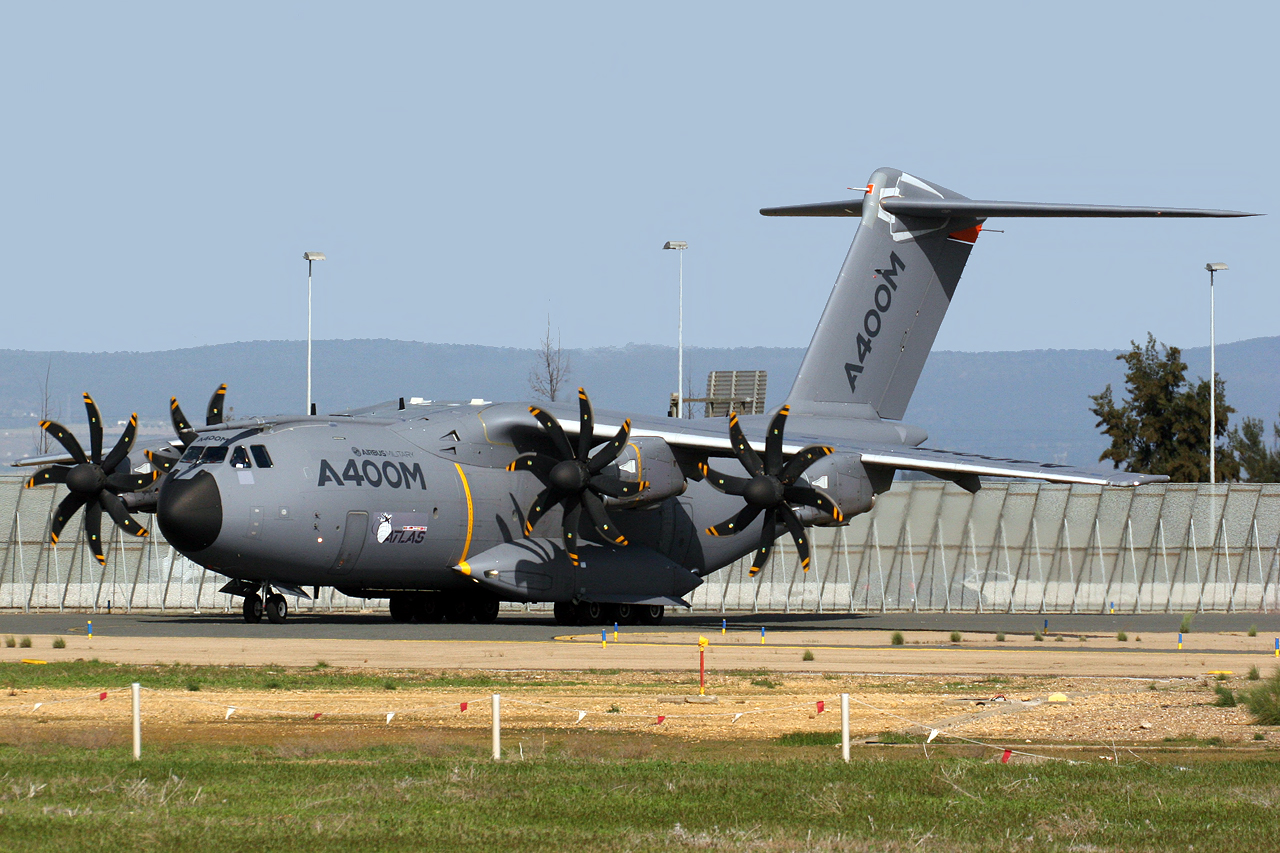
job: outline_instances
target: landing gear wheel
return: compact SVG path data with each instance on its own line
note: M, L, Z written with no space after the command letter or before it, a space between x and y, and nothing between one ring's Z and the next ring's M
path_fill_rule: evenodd
M406 593L390 595L389 606L390 615L394 622L405 623L412 621L414 617L414 597Z
M495 596L482 594L472 599L471 608L477 622L483 624L491 624L497 621L499 614L501 601Z
M655 626L659 624L662 620L664 615L665 609L664 605L649 605L640 607L639 620L641 624Z
M262 600L258 594L254 593L244 596L243 609L242 607L244 622L252 624L259 623L263 616L263 605Z
M473 615L470 601L467 596L458 594L441 595L441 600L445 620L452 623L465 623L471 621Z
M587 601L581 601L576 607L577 615L579 624L586 625L602 624L604 617L603 608L599 603Z
M435 593L423 593L414 597L413 608L413 615L415 620L420 623L432 623L439 622L443 615L439 596Z
M638 605L628 604L617 604L616 621L621 625L636 625L640 620L640 612L642 608Z
M571 626L577 624L577 608L570 602L558 602L554 604L553 611L556 624L563 626Z
M288 614L288 607L284 596L277 593L268 596L265 603L265 610L268 620L274 624L281 624L285 622Z

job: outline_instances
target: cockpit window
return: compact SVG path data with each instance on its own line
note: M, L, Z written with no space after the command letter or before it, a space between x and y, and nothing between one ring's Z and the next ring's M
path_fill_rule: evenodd
M233 468L243 469L252 467L249 458L248 450L242 445L234 448L231 455L231 464Z
M254 460L258 468L270 468L274 466L265 446L258 444L249 446Z
M227 446L191 446L181 458L180 463L209 464L217 464L223 462L226 458L228 451Z

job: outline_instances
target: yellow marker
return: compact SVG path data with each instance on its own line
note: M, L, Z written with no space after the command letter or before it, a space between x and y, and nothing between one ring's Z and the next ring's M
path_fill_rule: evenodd
M40 665L46 665L47 661L42 660L30 659L22 659L21 663L25 664Z

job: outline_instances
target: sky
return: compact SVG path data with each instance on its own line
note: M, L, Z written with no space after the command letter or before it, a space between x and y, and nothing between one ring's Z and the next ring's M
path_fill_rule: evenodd
M326 253L314 274L314 336L535 347L549 325L567 348L677 342L677 253L661 251L665 240L684 240L684 341L691 346L807 346L857 223L853 219L764 219L759 207L850 198L877 166L898 167L974 198L1226 208L1271 214L1243 221L992 220L977 246L935 346L940 349L1122 348L1149 332L1182 348L1208 344L1208 261L1231 265L1216 281L1219 342L1280 334L1280 295L1272 257L1280 234L1275 3L644 3L228 3L212 4L6 4L0 7L0 260L3 348L87 351L156 350L245 340L306 338L306 250Z

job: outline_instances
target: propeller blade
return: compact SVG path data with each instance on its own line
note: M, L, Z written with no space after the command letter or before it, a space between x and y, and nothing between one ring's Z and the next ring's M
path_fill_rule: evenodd
M56 545L59 540L59 535L74 513L87 503L88 497L78 493L72 493L60 502L51 525L50 534L52 543Z
M91 461L95 463L101 463L102 459L103 439L103 430L100 412L98 408L88 392L83 392L83 399L88 418L91 448Z
M699 463L698 467L707 481L716 489L728 495L741 496L749 482L748 479L724 475L712 469L705 463Z
M713 536L727 536L735 534L748 527L762 511L762 507L747 505L737 515L722 522L712 527L707 528L706 532Z
M760 544L757 550L749 575L754 577L766 564L776 537L776 514L775 509L771 507L765 511L764 523L762 529Z
M25 482L25 488L30 488L51 483L56 484L65 483L66 478L70 468L62 466L56 466L47 468L38 471Z
M795 483L801 474L810 467L813 463L822 458L833 453L833 448L825 446L815 445L805 448L790 459L783 468L779 478L784 486L789 486Z
M98 494L98 502L100 509L105 509L118 527L127 533L139 537L145 537L149 535L148 530L136 521L130 514L120 499L116 495L104 490Z
M584 388L579 387L578 392L580 416L577 459L585 462L594 443L594 418L593 409Z
M539 422L552 439L557 451L561 454L562 460L576 459L572 448L562 428L555 417L535 406L530 406L529 411Z
M171 422L184 450L196 439L197 434L190 425L180 407L176 397L171 397Z
M584 491L580 497L593 524L602 537L619 545L627 545L628 543L624 535L612 524L600 498L590 491Z
M588 486L599 493L610 497L619 498L630 497L639 493L649 486L648 481L641 481L633 483L629 483L605 474L597 474L588 481Z
M564 495L552 487L546 487L535 499L526 516L524 534L527 537L531 535L534 528L538 522Z
M206 411L206 425L211 426L223 423L223 405L227 387L224 382L213 393L209 400Z
M582 510L581 503L575 495L570 500L572 506L566 507L563 522L563 540L566 551L575 568L579 566L579 558L577 552L577 531L579 526Z
M549 478L551 470L557 464L557 460L541 454L527 454L518 458L507 466L508 471L513 472L525 470L531 472L545 485L549 485Z
M787 486L784 492L784 502L813 507L831 516L838 523L842 523L844 519L843 513L831 498L819 490L811 487L793 486Z
M766 472L762 463L756 452L749 444L740 426L736 413L732 413L730 417L730 437L735 454L748 473L754 477L763 476Z
M778 507L779 512L796 546L803 570L808 572L810 564L810 549L804 526L794 511L785 503Z
M615 461L628 442L631 429L631 422L629 418L624 420L623 424L619 431L611 441L591 458L587 463L589 473L596 474Z
M162 475L158 470L151 473L143 474L135 474L119 472L107 476L107 485L116 494L137 491L148 487Z
M124 460L132 446L137 433L137 414L133 413L121 436L105 460L101 462L103 471L108 474L113 473L116 467Z
M179 456L147 450L144 455L155 470L162 473L168 473L179 460Z
M40 427L50 434L73 458L78 463L83 464L89 461L78 441L71 432L57 422L49 421L40 421Z
M783 467L783 432L789 412L789 406L784 404L771 420L766 438L765 465L766 471L771 474L777 475Z
M101 525L102 507L96 502L88 502L84 510L84 528L87 535L92 552L99 564L105 566L105 558L101 536Z

